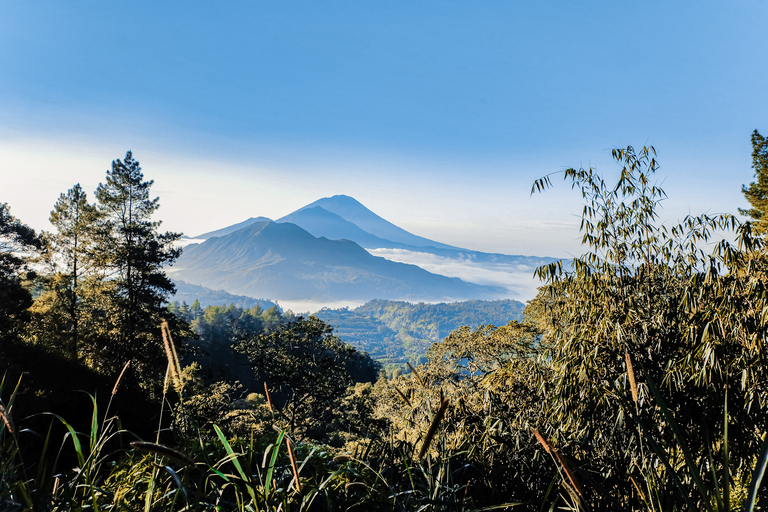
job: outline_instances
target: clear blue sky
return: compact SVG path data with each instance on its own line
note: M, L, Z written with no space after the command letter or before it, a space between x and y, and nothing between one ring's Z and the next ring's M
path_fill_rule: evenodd
M192 1L148 2L3 0L0 11L0 201L9 202L13 213L35 228L47 229L47 216L59 194L78 182L92 193L113 160L131 148L161 199L163 227L193 235L259 215L277 218L322 196L350 194L384 217L420 235L477 250L560 256L579 251L577 227L580 199L563 184L541 196L528 197L533 179L572 166L594 165L607 174L614 172L609 149L615 146L654 144L662 165L659 179L670 196L663 213L673 220L689 212L733 212L744 203L739 187L752 179L749 136L754 128L768 135L768 1L633 2L433 1L342 2Z

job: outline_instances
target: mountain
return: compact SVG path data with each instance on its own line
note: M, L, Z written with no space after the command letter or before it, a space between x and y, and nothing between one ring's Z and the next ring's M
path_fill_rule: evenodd
M261 217L250 218L245 221L223 228L193 237L194 239L201 240L199 239L205 240L214 237L223 236L247 227L254 223L258 222L269 221L269 218L259 216Z
M394 262L371 254L354 242L347 240L330 240L324 237L317 238L295 224L257 221L241 229L219 236L211 237L199 244L188 246L168 273L172 278L215 289L224 289L229 293L286 300L339 301L363 301L379 298L424 301L438 301L483 298L502 298L505 292L503 288L475 284L431 273L417 266Z
M282 223L288 222L298 225L316 237L323 237L333 240L350 240L366 248L403 248L412 246L391 241L374 235L365 231L352 222L346 220L338 215L319 206L301 208L300 209L275 221Z
M526 267L537 267L556 260L553 258L480 252L444 244L411 234L378 216L353 198L343 195L337 195L332 197L320 199L275 221L293 223L303 228L316 237L325 237L333 240L344 239L353 241L367 249L397 249L419 253L425 253L456 260L499 265L522 265Z
M375 237L399 244L415 247L430 247L446 249L459 249L452 246L433 241L426 238L414 235L382 218L371 211L353 198L345 195L336 195L329 198L322 198L277 221L281 222L285 219L299 212L319 207L354 225L364 232Z

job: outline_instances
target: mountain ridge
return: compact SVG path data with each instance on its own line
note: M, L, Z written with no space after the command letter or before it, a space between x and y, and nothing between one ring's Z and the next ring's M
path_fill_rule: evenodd
M370 300L376 298L431 301L436 300L459 300L475 298L500 298L505 294L503 288L476 284L429 272L415 265L395 262L373 255L354 242L347 240L330 240L324 237L315 237L295 224L261 221L225 235L210 238L203 243L188 246L169 272L172 278L211 288L222 288L230 293L287 300L309 299L318 301L357 300Z
M448 245L411 234L380 217L350 196L337 195L317 200L275 221L262 217L253 217L242 222L200 235L206 241L188 245L173 271L179 278L214 288L224 288L231 293L264 296L280 300L313 302L317 299L335 304L375 299L441 301L449 300L513 298L525 300L534 296L538 285L532 277L533 268L552 263L556 258L480 252ZM437 285L435 279L413 274L407 277L412 283L403 282L406 272L400 267L392 266L385 270L380 262L374 266L368 257L380 257L391 263L406 264L432 275L456 280ZM281 232L287 239L266 235L277 227L264 228L263 223L287 226ZM247 239L264 231L257 250ZM419 293L417 284L425 279L433 282ZM478 286L471 294L467 284ZM286 284L280 287L276 284L282 278ZM249 252L259 252L259 259ZM224 237L226 242L213 242ZM299 236L296 228L305 233Z
M344 195L335 195L330 197L317 200L299 209L293 213L319 206L325 210L335 214L358 227L362 230L376 237L405 245L417 247L432 247L446 249L460 249L455 247L415 235L401 228L377 215L352 197Z

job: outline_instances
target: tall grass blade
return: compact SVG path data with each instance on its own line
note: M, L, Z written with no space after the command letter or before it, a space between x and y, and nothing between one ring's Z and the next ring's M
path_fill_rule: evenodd
M44 415L49 415L54 417L60 421L64 425L68 432L65 437L70 437L72 441L80 468L83 468L85 465L85 458L83 453L82 446L78 437L76 430L63 418L55 413L45 412Z
M426 388L426 385L424 381L416 370L410 363L411 362L406 362L406 363L408 367L411 371L413 375L416 379L419 384L424 388Z
M745 511L750 512L754 510L757 500L757 494L762 480L768 467L768 435L766 435L756 466L753 473L749 489L747 495L747 501L744 508Z
M188 494L186 489L182 483L180 478L176 472L169 466L163 466L166 470L171 476L181 493L184 498L185 502L188 502Z
M124 366L115 383L111 394L114 395L117 393L120 384L124 375L130 366L131 360L128 360Z
M729 437L728 395L728 390L726 385L724 403L723 436L723 443L722 447L723 453L723 486L724 490L723 494L724 508L726 512L730 510L730 458L728 441Z
M7 428L8 432L12 434L14 433L14 428L12 420L9 414L4 405L0 401L0 417L2 418L3 422Z
M275 444L274 443L273 451L268 470L266 475L265 490L265 496L268 496L270 492L272 482L272 478L274 470L277 460L279 448L285 435L285 430L281 430L281 431Z
M93 405L93 409L90 428L90 438L89 436L90 453L94 453L98 439L98 432L99 428L98 421L98 407L96 399L93 395L89 395L92 401Z
M250 482L251 480L242 468L237 455L233 450L220 428L214 424L213 427L221 443L224 447L229 457L239 474L243 482L246 486L246 490L254 503L256 500L255 492Z
M286 438L286 443L291 463L292 469L294 476L296 490L301 493L301 485L299 477L299 471L297 467L296 459L291 440L287 435Z
M652 432L638 417L636 420L642 431L644 432L646 440L657 455L675 484L685 502L691 510L695 511L696 509L688 493L682 483L677 473L673 468L670 463L666 453L651 436Z

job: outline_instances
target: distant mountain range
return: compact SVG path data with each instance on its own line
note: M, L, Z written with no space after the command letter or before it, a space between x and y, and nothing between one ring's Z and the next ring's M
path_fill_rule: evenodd
M396 250L406 253L430 254L449 261L511 265L527 270L554 260L547 258L481 253L447 245L412 234L380 217L351 197L339 195L316 201L274 222L264 217L252 218L240 223L194 237L203 242L186 246L181 256L169 272L173 279L241 295L282 300L303 300L319 302L362 301L382 299L432 302L474 299L497 299L510 297L509 288L491 283L478 284L430 272L412 264L401 263L372 255L369 251Z

